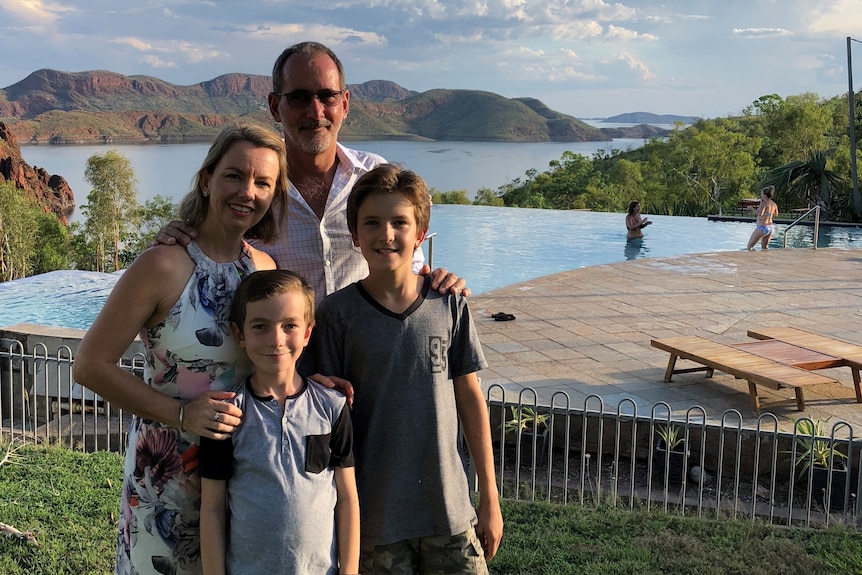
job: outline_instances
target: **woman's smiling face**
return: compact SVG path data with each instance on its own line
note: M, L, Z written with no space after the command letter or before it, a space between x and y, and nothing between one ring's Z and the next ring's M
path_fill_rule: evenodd
M207 174L202 183L202 188L209 198L209 204L206 220L214 218L226 227L240 228L245 232L260 221L272 203L279 174L279 160L277 152L268 148L258 147L249 142L241 141L232 145L213 169L212 174Z

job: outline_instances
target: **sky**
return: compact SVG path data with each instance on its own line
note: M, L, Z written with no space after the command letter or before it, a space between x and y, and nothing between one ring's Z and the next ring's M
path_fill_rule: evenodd
M178 85L191 85L233 72L269 75L274 60L284 48L298 41L315 40L330 46L343 62L348 84L385 79L417 92L436 88L482 90L508 97L534 97L560 112L581 118L602 118L635 111L714 118L738 114L762 95L777 94L783 98L811 91L825 98L847 94L847 36L862 39L862 0L682 0L605 2L601 0L171 0L0 0L0 89L19 82L38 69L48 68L70 72L106 70L127 75L150 75ZM851 42L855 91L862 89L862 42Z

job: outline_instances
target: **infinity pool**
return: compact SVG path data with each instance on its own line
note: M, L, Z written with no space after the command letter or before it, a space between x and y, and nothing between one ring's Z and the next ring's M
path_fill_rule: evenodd
M434 267L445 267L464 277L475 294L559 272L582 267L619 262L631 259L744 249L754 224L741 222L712 222L704 218L649 216L655 223L645 229L645 238L627 243L625 236L624 214L473 206L435 205L432 210L431 231L435 232L433 254ZM89 328L119 275L66 270L0 283L0 326L25 323L84 329ZM818 247L862 248L862 230L856 228L820 227ZM812 247L812 228L797 226L788 235L788 247ZM783 226L779 224L770 247L779 248L783 245Z

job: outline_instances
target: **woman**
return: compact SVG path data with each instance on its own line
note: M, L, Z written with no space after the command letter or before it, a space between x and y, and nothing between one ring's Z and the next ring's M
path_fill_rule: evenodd
M276 268L271 257L251 247L244 238L256 237L268 242L274 236L279 215L273 212L286 204L287 170L284 144L277 134L266 128L246 125L226 128L218 135L194 180L193 190L181 201L180 216L200 232L190 246L160 245L144 251L122 275L80 346L74 369L75 379L116 406L135 414L130 426L124 473L116 569L117 574L200 574L199 519L200 483L196 468L198 436L222 439L240 423L241 410L222 401L233 396L229 391L250 373L250 365L230 334L228 320L231 298L239 281L254 270ZM116 363L139 333L147 354L143 381L119 367Z
M640 212L640 205L638 201L632 201L629 206L628 211L628 215L626 216L627 236L628 240L644 237L641 230L652 223L652 222L645 218L642 218Z
M774 231L773 217L778 214L778 205L771 199L774 195L775 189L773 185L761 189L760 203L756 211L757 217L757 225L750 238L747 247L747 251L753 251L755 245L759 239L763 250L767 250L769 242Z

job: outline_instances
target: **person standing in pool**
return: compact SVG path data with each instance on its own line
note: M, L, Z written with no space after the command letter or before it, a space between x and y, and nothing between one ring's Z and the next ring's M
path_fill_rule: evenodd
M769 249L768 245L774 230L773 217L778 214L778 205L772 200L775 190L774 186L770 185L761 190L760 203L756 211L757 217L757 225L750 238L747 247L747 251L753 251L756 243L760 240L763 251Z
M642 217L640 213L640 205L638 201L632 201L629 206L628 213L626 217L627 235L627 240L644 237L641 230L652 223L652 222L647 219Z

